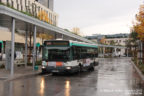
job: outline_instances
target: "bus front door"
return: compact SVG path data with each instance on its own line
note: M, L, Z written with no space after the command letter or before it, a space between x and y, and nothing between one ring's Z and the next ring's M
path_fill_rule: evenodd
M2 43L0 43L0 60L2 60Z

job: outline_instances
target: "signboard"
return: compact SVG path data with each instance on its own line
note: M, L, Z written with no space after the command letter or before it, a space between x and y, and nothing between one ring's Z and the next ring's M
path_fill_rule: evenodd
M40 43L36 43L36 47L40 47Z
M44 44L46 46L69 46L69 42L67 41L45 41Z

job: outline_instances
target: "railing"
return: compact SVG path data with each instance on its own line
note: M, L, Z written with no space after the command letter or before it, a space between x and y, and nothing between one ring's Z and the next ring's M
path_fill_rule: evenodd
M0 0L0 4L7 6L23 13L27 15L32 16L39 19L40 20L48 23L52 25L57 26L57 19L58 15L54 12L49 9L43 5L34 0Z

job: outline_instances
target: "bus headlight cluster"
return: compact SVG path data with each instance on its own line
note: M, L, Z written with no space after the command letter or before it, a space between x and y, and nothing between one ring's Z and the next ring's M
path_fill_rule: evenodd
M42 65L42 69L45 69L47 67L43 66Z
M68 70L72 68L70 67L66 67L67 70L68 68Z

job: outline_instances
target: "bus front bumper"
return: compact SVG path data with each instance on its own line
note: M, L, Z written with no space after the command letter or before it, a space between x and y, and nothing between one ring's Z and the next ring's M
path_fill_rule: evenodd
M71 73L78 72L79 70L79 66L75 66L71 67L69 66L57 67L49 66L45 66L47 67L42 67L42 71L44 72L51 73L68 73L66 72Z

